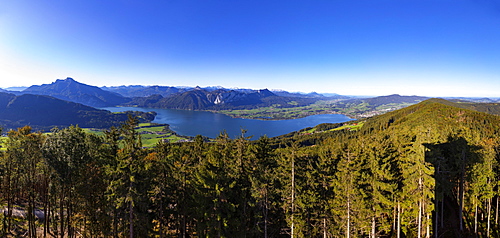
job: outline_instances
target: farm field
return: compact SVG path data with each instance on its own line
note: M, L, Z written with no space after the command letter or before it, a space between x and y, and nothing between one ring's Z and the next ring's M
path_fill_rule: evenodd
M323 101L319 101L313 104L307 106L291 107L284 107L281 105L275 105L268 107L262 107L257 109L231 110L224 110L218 111L216 112L221 113L237 118L259 119L264 120L278 120L295 119L313 115L322 114L336 114L340 113L332 106L339 100L325 100Z
M155 146L159 141L164 140L170 142L182 142L191 141L191 138L186 136L181 136L177 134L173 131L169 129L169 124L144 123L140 123L136 129L140 134L143 147L150 148ZM99 129L89 128L82 128L85 132L95 134L100 136L104 136L104 131ZM7 136L2 136L0 139L0 151L6 151L5 144L7 140ZM49 134L48 132L43 134Z
M310 105L290 107L277 104L269 107L263 107L255 109L229 110L225 110L215 111L218 113L222 113L237 118L241 118L267 120L282 120L302 118L313 115L324 114L342 114L352 118L365 118L370 117L406 107L416 103L401 102L399 103L385 103L381 105L373 105L367 102L362 101L340 100L336 100L320 100Z
M189 137L177 135L174 131L170 130L168 124L144 123L140 123L136 128L140 135L143 147L150 148L155 146L158 142L162 140L170 142L177 142L190 141ZM104 135L104 131L90 128L85 128L84 130L90 133L93 133L99 135Z

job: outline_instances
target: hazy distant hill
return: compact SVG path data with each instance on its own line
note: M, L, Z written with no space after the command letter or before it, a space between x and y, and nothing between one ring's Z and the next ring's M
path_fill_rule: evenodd
M67 78L63 80L59 79L50 84L36 85L30 87L22 91L22 93L29 94L45 95L52 96L56 98L95 107L99 107L114 106L122 104L130 100L127 98L115 93L103 90L98 87L80 83L71 78Z
M307 93L289 92L281 90L271 90L272 92L278 96L288 97L292 97L311 98L324 98L328 97L330 99L348 99L349 97L336 94L326 94L328 95L320 94L315 92Z
M343 105L346 107L351 107L354 105L363 105L371 109L374 109L380 106L392 104L401 104L405 103L410 104L415 104L425 100L430 99L428 97L414 96L403 96L396 94L391 95L375 97L371 98L362 98L350 99L341 101L337 104L340 106Z
M121 86L105 87L101 87L101 89L112 92L117 93L125 97L148 97L154 95L160 95L163 97L167 97L172 96L176 94L182 93L194 90L196 88L186 87L160 86L151 86L133 85L128 86ZM323 98L326 96L314 92L308 93L289 92L282 90L270 90L273 94L277 96L288 97L311 98ZM258 91L254 89L244 89L240 88L230 89L219 86L215 86L211 87L195 87L210 92L223 90L224 91L234 91L248 94ZM347 96L343 96L336 94L329 94L329 98L347 99Z
M460 108L477 111L500 116L500 103L481 103L466 101L453 101L441 99L432 99L435 101L446 105L455 107Z
M484 103L500 103L500 98L488 98L482 97L484 98L470 97L455 97L451 98L445 97L444 99L454 102L465 102Z
M412 103L412 104L420 102L429 99L428 97L414 96L403 96L396 94L391 95L375 97L373 98L364 99L363 101L375 107L382 105L394 103Z
M338 112L349 116L355 118L362 118L369 117L381 114L406 107L410 105L418 103L425 100L430 98L425 97L415 96L403 96L395 94L393 95L383 96L368 98L353 98L336 102L332 106L334 110Z
M13 91L16 92L19 92L24 90L28 88L29 87L9 87L7 88L4 89L11 92Z
M88 106L58 99L51 96L26 94L18 96L7 93L0 93L0 126L6 129L11 129L24 126L29 125L38 130L48 130L54 127L65 127L78 124L81 127L104 128L108 128L112 126L118 126L128 119L126 113L120 114L114 114L108 111L96 109ZM154 119L155 113L149 113L133 112L139 117L141 121L150 121Z

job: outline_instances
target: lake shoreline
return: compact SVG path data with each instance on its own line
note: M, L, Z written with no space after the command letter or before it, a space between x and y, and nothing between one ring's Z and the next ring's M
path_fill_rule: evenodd
M120 112L133 110L147 112L154 111L158 114L151 123L170 124L170 129L181 135L189 136L193 137L197 135L201 135L210 138L215 138L222 133L226 133L232 138L236 138L241 135L242 129L247 131L247 135L251 136L255 139L265 135L269 137L273 137L278 136L309 127L313 127L319 124L326 123L336 123L349 121L353 119L342 114L320 114L302 117L279 120L275 120L250 118L236 118L226 114L219 112L184 110L178 109L167 109L132 107L107 107L99 109L108 110L112 112Z

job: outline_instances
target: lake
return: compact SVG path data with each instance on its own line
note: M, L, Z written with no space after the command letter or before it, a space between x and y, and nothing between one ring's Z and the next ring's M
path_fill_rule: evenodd
M145 112L154 111L158 113L153 123L169 124L171 129L181 135L194 136L198 134L212 138L216 138L224 129L231 138L235 138L241 134L241 129L247 130L246 136L253 136L253 139L257 139L261 136L266 135L270 137L278 136L309 127L313 127L322 123L338 123L348 121L353 119L341 114L329 114L315 115L297 119L272 121L268 120L262 120L235 118L222 114L203 111L196 111L169 109L146 108L132 107L108 107L101 108L112 112L135 111L143 111Z

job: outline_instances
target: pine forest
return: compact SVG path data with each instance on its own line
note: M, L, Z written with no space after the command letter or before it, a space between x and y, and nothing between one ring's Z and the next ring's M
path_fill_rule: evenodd
M213 143L198 135L193 142L174 143L160 142L153 148L144 148L135 127L138 122L132 115L122 127L108 129L103 136L88 133L77 126L53 130L48 134L39 133L27 126L8 132L0 156L0 237L265 237L371 237L500 237L499 215L500 203L500 117L484 113L451 106L441 99L431 99L402 109L366 119L355 129L341 129L341 125L319 125L314 133L294 133L274 138L262 137L253 141L243 130L239 138L229 138L223 131Z

